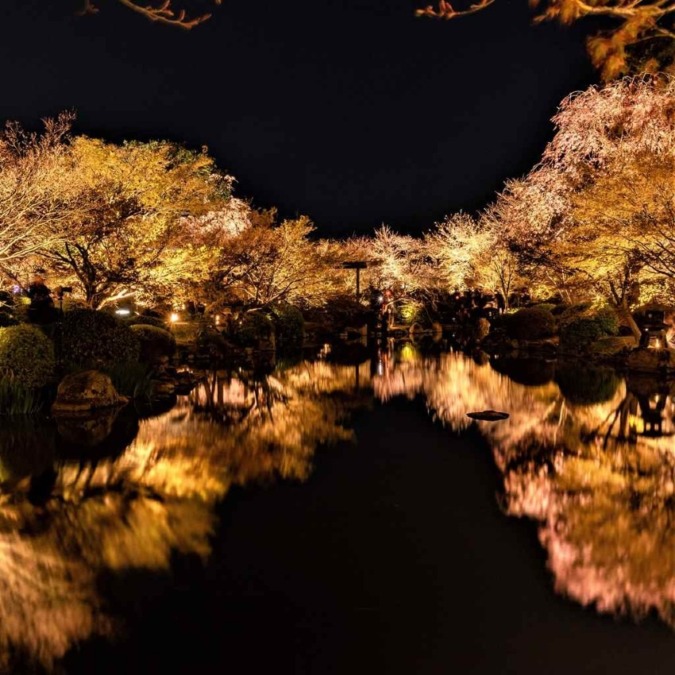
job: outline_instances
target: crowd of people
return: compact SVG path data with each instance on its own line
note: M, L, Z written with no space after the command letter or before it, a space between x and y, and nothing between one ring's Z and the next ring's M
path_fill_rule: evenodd
M516 308L527 306L531 303L531 297L527 288L520 288L508 295L508 304L503 294L499 291L488 292L478 289L469 289L462 291L455 289L453 293L436 302L435 305L441 318L441 323L454 324L468 324L480 318L492 319L499 315L503 314L507 307ZM394 290L388 289L382 291L370 288L370 306L377 316L380 329L384 330L398 323L402 323L398 314L398 308L402 306L405 297L396 294Z

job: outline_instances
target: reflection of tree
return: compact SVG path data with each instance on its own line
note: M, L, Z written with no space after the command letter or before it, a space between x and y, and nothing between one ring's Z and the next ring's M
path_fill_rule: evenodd
M9 653L25 653L46 667L64 655L74 642L110 631L113 624L95 584L102 573L132 569L169 570L173 551L208 557L215 520L213 504L227 493L229 486L268 481L276 477L304 480L310 475L312 455L319 444L351 439L351 433L340 421L352 405L342 394L354 395L355 367L306 363L270 376L245 380L222 372L210 374L191 396L160 417L141 421L137 438L120 453L89 462L66 460L57 465L51 494L39 508L33 507L20 489L0 495L0 668L9 664ZM40 452L34 471L41 473L54 456L53 450L45 460ZM369 369L361 367L356 381L367 382ZM28 434L25 445L13 438L13 447L30 446ZM44 434L34 436L42 443Z
M396 395L424 395L433 414L456 430L468 425L467 411L488 408L510 412L510 419L496 424L479 423L481 430L492 446L495 459L504 476L505 508L510 515L528 517L540 522L540 541L546 547L557 590L585 605L594 605L599 611L642 616L653 610L675 628L675 456L672 443L675 430L675 403L672 390L649 381L631 381L606 387L612 378L604 375L600 395L592 381L588 393L574 389L567 398L554 383L531 387L519 385L486 366L480 365L460 354L448 354L437 360L419 360L389 365L374 380L375 394L384 400ZM569 390L572 373L566 370L560 380ZM577 377L579 387L588 378Z

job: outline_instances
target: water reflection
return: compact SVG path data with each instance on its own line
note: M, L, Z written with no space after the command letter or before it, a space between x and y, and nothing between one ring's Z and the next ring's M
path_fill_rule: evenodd
M511 412L508 421L478 424L493 448L494 458L504 477L504 506L508 515L529 517L539 523L539 539L547 551L549 566L554 576L556 590L585 605L593 605L600 611L641 617L653 611L675 628L675 407L675 384L644 379L620 380L611 369L567 366L557 368L552 381L523 385L499 373L502 364L491 367L455 353L430 361L420 357L385 368L372 382L376 393L383 401L395 395L424 396L433 415L457 431L471 423L465 411L489 408Z
M112 634L124 627L111 610L99 583L102 576L133 570L168 571L175 552L207 558L216 526L214 506L234 486L308 478L317 446L353 439L348 413L394 397L423 398L432 416L458 434L474 423L466 412L488 409L509 411L510 419L497 423L477 422L503 475L503 504L507 514L536 520L557 590L585 605L594 605L600 611L641 616L653 610L675 627L675 458L674 385L635 379L625 381L608 368L499 360L491 363L484 354L471 358L458 353L421 354L412 344L383 347L372 361L342 366L324 361L306 362L265 375L221 372L203 372L200 385L166 412L142 420L131 408L83 422L14 422L0 426L0 668L9 667L10 655L23 654L48 668L74 644L96 634Z
M353 438L342 422L346 412L363 399L355 385L355 368L310 362L266 377L234 377L224 372L204 373L201 385L164 414L139 421L131 409L83 420L2 425L0 438L0 668L10 667L10 655L26 656L47 669L75 643L96 634L109 634L119 628L107 608L96 581L103 575L133 569L167 571L174 552L208 557L216 523L212 507L232 486L281 478L303 480L310 474L312 457L318 445Z

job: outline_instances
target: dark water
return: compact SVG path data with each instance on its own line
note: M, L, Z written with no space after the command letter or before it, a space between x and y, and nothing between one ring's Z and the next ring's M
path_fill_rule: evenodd
M670 384L622 378L609 369L511 361L488 362L453 353L423 357L412 345L402 345L358 366L309 361L260 378L243 373L209 373L198 389L167 412L143 419L129 409L82 425L48 423L2 424L0 480L0 660L6 672L111 673L542 673L670 673L675 665L675 405ZM465 413L487 409L508 411L507 421L473 423Z

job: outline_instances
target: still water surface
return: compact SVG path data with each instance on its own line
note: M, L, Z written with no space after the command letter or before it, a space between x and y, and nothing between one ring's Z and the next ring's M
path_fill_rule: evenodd
M7 672L108 673L471 673L671 673L675 664L675 394L671 385L620 377L608 369L503 360L491 363L456 353L424 355L408 344L387 349L357 366L311 360L261 376L222 372L205 373L200 387L166 411L143 419L129 409L93 420L85 427L49 422L5 423L0 427L0 668ZM508 421L474 423L465 413L487 409L509 412Z

